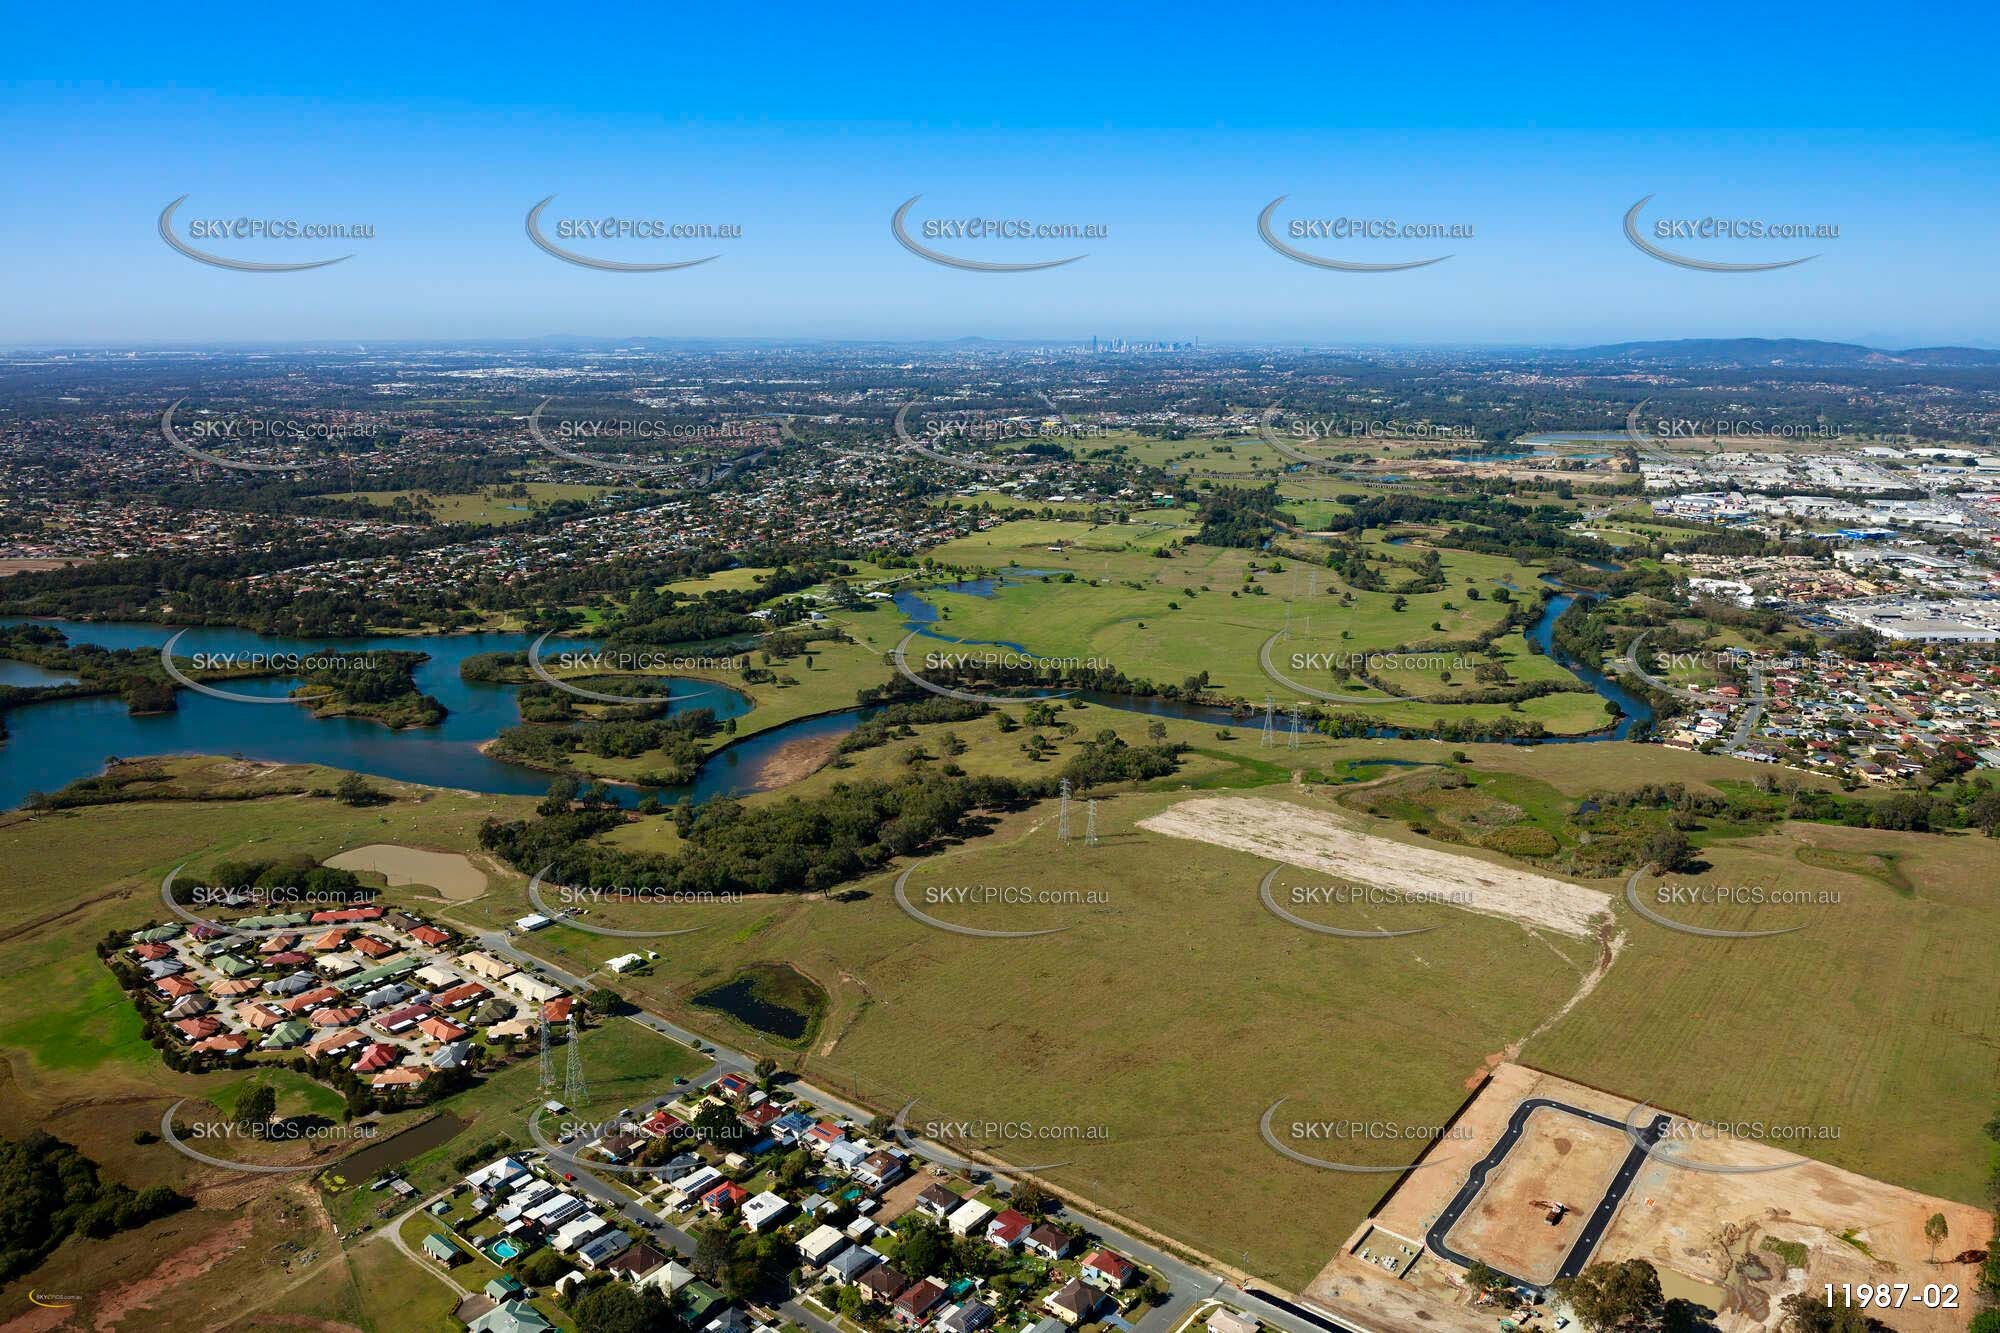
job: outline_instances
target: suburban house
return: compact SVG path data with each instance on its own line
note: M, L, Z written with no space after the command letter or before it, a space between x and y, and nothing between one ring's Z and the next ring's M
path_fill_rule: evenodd
M839 1253L824 1266L825 1276L843 1285L850 1285L882 1261L882 1256L870 1247L863 1245L854 1245Z
M1009 1208L996 1215L986 1228L986 1237L992 1243L1006 1249L1013 1249L1020 1245L1032 1226L1031 1219L1014 1209Z
M995 1314L993 1308L978 1300L970 1300L947 1308L937 1321L937 1327L944 1333L978 1333L994 1322Z
M982 1228L994 1215L993 1208L976 1199L968 1199L950 1213L946 1220L949 1228L955 1235L966 1236Z
M723 1215L737 1210L749 1196L747 1191L733 1182L725 1180L701 1196L699 1202L704 1210L717 1215Z
M1021 1242L1028 1250L1047 1260L1054 1261L1066 1256L1073 1244L1071 1237L1059 1228L1047 1223L1042 1223L1030 1229Z
M465 1256L458 1246L443 1234L434 1232L426 1236L421 1244L424 1254L441 1265L448 1268L462 1261Z
M515 1300L502 1303L472 1321L468 1326L472 1333L538 1333L555 1327L540 1311L526 1301Z
M819 1267L848 1247L848 1240L837 1228L822 1224L798 1242L798 1250L801 1258L808 1266Z
M885 1305L890 1304L910 1286L909 1280L890 1264L883 1263L872 1268L860 1277L858 1284L869 1299Z
M892 1309L895 1320L901 1327L916 1327L924 1324L945 1301L948 1288L936 1278L927 1277L905 1289L893 1302Z
M1103 1298L1098 1290L1079 1279L1073 1279L1045 1298L1042 1304L1058 1319L1071 1327L1088 1321L1098 1308Z
M771 1191L766 1191L746 1200L741 1206L741 1217L746 1228L752 1232L760 1232L786 1215L791 1209L791 1204L781 1196Z
M866 1155L854 1168L855 1177L874 1190L884 1189L898 1181L908 1174L907 1168L902 1160L888 1151L879 1149Z
M1121 1290L1132 1282L1138 1273L1136 1267L1122 1257L1101 1247L1085 1257L1080 1266L1079 1275L1082 1279L1108 1291Z
M941 1221L961 1204L961 1197L943 1185L935 1183L927 1186L917 1197L916 1207L933 1218Z

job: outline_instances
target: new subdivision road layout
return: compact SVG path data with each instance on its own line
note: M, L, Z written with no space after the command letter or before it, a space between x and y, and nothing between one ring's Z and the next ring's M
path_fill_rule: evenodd
M1484 1187L1491 1170L1503 1160L1519 1140L1532 1113L1540 1109L1553 1110L1631 1134L1624 1121L1551 1099L1531 1097L1518 1104L1507 1126L1488 1154L1470 1169L1466 1181L1428 1231L1425 1243L1432 1251L1465 1268L1474 1261L1447 1244L1447 1235ZM1580 1274L1652 1149L1669 1128L1670 1116L1659 1114L1642 1130L1554 1276L1560 1278ZM1544 1284L1503 1272L1510 1283L1539 1292Z
M1314 1309L1256 1287L1238 1288L1221 1275L1201 1269L1118 1227L1072 1208L1067 1210L1111 1247L1158 1273L1167 1290L1167 1300L1136 1323L1141 1333L1160 1333L1173 1328L1197 1302L1213 1299L1235 1306L1288 1333L1382 1333L1350 1319ZM694 1254L694 1239L572 1158L565 1161L565 1169L575 1176L574 1184L598 1200L612 1206L655 1238L686 1256ZM660 1034L710 1052L713 1064L692 1082L704 1089L729 1072L754 1077L755 1058L723 1047L642 1009L631 1020ZM467 931L486 950L583 994L593 983L516 948L508 933ZM803 1082L795 1080L787 1086L800 1101L820 1111L865 1124L873 1113ZM844 1333L794 1300L779 1307L784 1314L815 1333ZM636 1108L638 1119L675 1098L671 1092ZM1011 1190L1016 1181L996 1170L993 1181Z

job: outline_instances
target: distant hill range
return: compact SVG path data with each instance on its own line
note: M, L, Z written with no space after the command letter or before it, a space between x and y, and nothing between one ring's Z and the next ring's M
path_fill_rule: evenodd
M1856 344L1805 339L1728 338L1625 342L1577 349L1574 355L1584 358L1665 364L1750 366L1771 365L1846 368L1917 366L1942 367L2000 367L2000 351L1957 346L1924 347L1901 350L1878 349Z

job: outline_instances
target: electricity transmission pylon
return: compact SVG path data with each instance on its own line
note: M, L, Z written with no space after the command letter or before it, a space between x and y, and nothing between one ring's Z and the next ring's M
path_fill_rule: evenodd
M1097 802L1094 798L1087 801L1087 817L1086 830L1084 842L1087 847L1094 847L1098 845L1097 821Z
M589 1096L584 1074L581 1055L580 1034L577 1019L572 1016L569 1026L568 1055L564 1091L565 1102L573 1108L586 1104Z
M1067 843L1071 838L1070 810L1072 791L1070 780L1065 777L1060 782L1059 826L1058 837L1060 842Z
M551 1043L551 1025L545 1012L539 1026L539 1073L538 1086L543 1090L552 1090L555 1084Z

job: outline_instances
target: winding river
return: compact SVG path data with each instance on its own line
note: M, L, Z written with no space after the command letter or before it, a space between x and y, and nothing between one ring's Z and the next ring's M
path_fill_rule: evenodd
M34 791L48 792L100 771L110 757L221 753L277 762L319 764L396 780L492 794L539 795L548 789L551 774L488 757L477 748L520 720L516 686L464 681L459 666L472 655L525 650L532 636L510 633L297 640L226 627L190 628L176 654L390 650L421 651L429 656L415 671L416 688L444 703L449 715L438 726L401 730L352 718L315 719L304 705L262 707L179 690L176 712L134 718L116 696L61 699L15 707L4 715L9 738L0 745L0 809L15 809ZM864 720L865 710L853 708L783 724L728 745L710 757L689 785L656 789L612 788L616 800L631 806L651 793L668 803L763 791L767 766L792 742L844 735ZM1583 743L1624 739L1652 710L1617 682L1552 650L1554 620L1582 593L1566 588L1551 599L1526 636L1622 712L1617 724L1603 731L1533 743ZM178 627L139 623L45 620L75 642L111 648L159 648ZM1079 697L1101 706L1222 726L1244 726L1246 718L1222 707L1085 690ZM752 706L743 694L713 683L676 678L673 711L708 706L722 719L742 717ZM916 592L902 592L894 600L910 628L942 641L962 643L938 631L938 612ZM22 663L0 660L0 684L59 685L66 678ZM276 678L229 684L238 693L282 697L293 682ZM978 580L945 586L951 591L991 596L999 581ZM1018 643L991 644L1026 653Z

